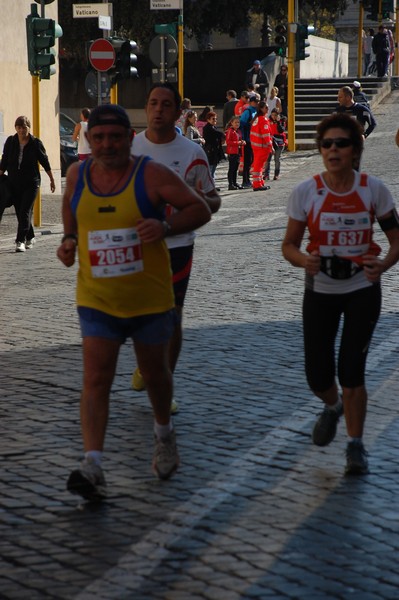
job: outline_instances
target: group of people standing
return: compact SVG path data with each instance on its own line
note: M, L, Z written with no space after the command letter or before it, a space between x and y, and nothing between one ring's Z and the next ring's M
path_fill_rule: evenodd
M223 131L217 128L217 114L209 106L205 107L200 116L190 109L190 101L186 98L182 104L182 115L176 125L186 137L202 145L207 155L213 178L219 161L227 156L229 162L228 175L228 190L251 188L255 191L270 189L265 183L270 177L270 169L273 155L275 159L274 181L280 178L280 157L287 144L286 131L287 96L287 67L283 64L268 94L269 82L259 60L255 60L252 68L247 73L247 89L242 91L239 99L235 90L227 90L226 101L223 108ZM237 182L238 174L242 175L242 185Z
M371 75L375 68L378 77L384 77L388 75L389 67L394 60L395 52L395 43L392 31L383 25L379 25L377 33L371 28L366 32L363 30L362 48L363 52L363 76Z

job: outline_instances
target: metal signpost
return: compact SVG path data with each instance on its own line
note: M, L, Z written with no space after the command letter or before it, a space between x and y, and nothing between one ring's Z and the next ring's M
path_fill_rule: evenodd
M180 11L178 22L178 89L182 98L183 96L183 84L184 62L183 23L183 0L150 0L150 10L168 10L175 9ZM153 71L153 76L157 77L157 73ZM172 79L168 80L172 82Z
M177 70L171 68L176 63L178 51L176 40L170 35L157 35L151 42L149 48L149 54L152 62L157 68L152 70L153 82L160 82L162 83L168 81L172 83L177 81Z
M103 83L102 73L107 71L113 67L115 63L115 51L111 43L106 38L99 38L92 43L89 49L89 61L92 66L97 72L97 85L98 105L102 104L104 96L107 94L104 88L106 88L106 78L104 78L104 86Z

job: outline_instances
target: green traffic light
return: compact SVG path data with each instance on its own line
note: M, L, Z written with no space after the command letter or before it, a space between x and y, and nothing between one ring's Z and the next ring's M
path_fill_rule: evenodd
M275 27L275 31L276 35L274 40L276 45L278 47L275 53L279 56L283 57L286 55L287 39L287 28L285 24L281 23Z
M59 24L52 19L42 18L38 16L36 5L31 5L31 14L27 16L26 21L27 42L28 56L28 69L32 75L40 74L42 78L48 78L55 73L55 68L49 66L55 64L55 51L53 48L57 38L62 36L63 32Z

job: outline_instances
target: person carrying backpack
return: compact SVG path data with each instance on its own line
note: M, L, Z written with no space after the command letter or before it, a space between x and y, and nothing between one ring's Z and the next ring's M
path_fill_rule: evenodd
M259 96L254 94L249 97L249 103L247 108L243 112L240 118L240 127L242 135L242 139L245 141L244 152L244 159L242 187L245 188L251 188L252 186L250 179L250 170L253 160L253 153L251 145L250 136L251 125L254 118L256 116L258 104L260 100Z

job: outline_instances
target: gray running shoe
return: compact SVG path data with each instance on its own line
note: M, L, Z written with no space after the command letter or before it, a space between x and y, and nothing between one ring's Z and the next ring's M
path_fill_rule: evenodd
M177 450L175 432L173 429L166 438L161 439L154 435L154 443L155 443L152 467L155 475L161 479L167 479L172 475L179 465L179 456Z
M368 474L368 466L367 453L362 443L356 442L348 442L346 450L346 458L347 460L345 470L345 475Z
M337 425L338 422L343 413L343 404L341 404L341 408L338 410L331 410L326 407L321 413L313 429L312 438L314 444L318 446L325 446L331 443L336 435Z
M98 502L106 497L106 484L102 469L94 461L91 457L88 457L83 460L79 469L72 471L68 479L67 488L71 493L79 495L85 499L92 502Z

